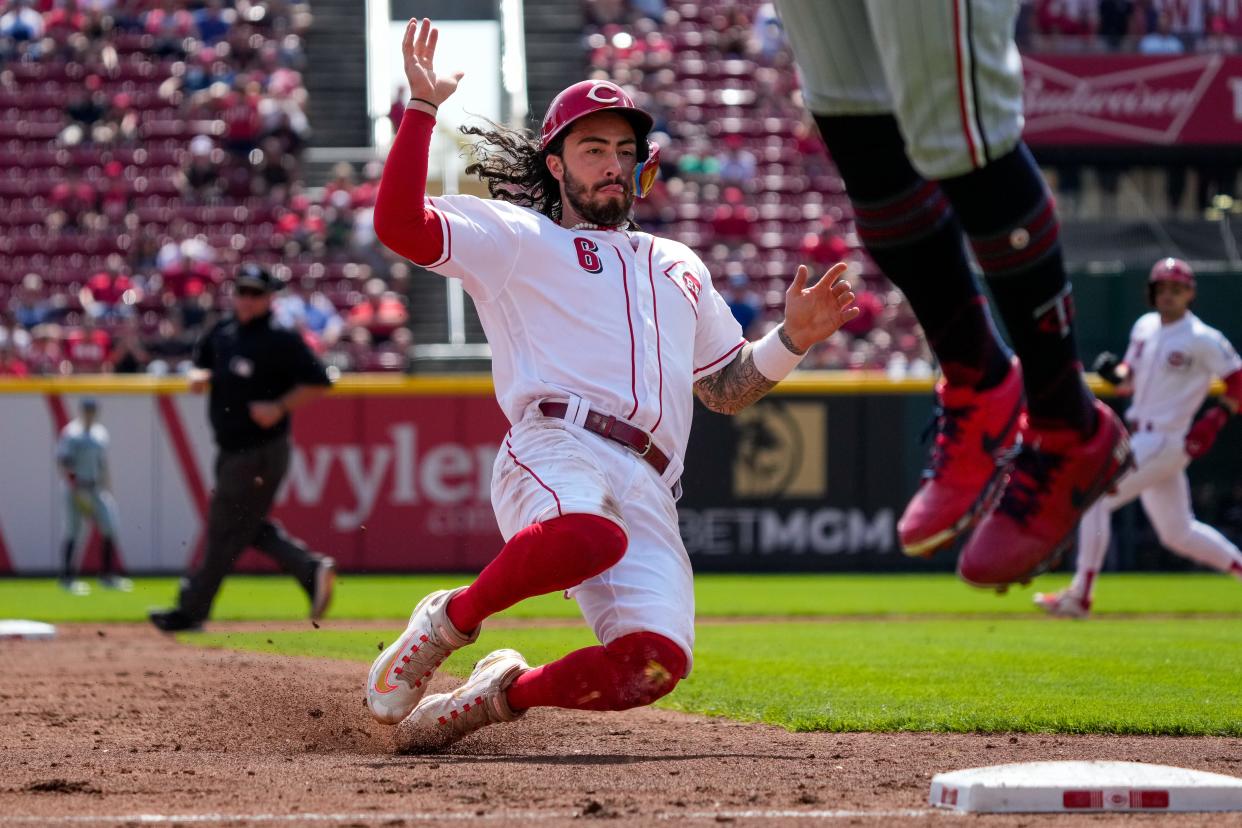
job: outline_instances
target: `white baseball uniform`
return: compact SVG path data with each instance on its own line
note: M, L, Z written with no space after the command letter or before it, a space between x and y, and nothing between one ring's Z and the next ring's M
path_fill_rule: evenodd
M427 199L442 224L444 248L430 269L461 280L473 299L492 350L492 369L497 398L511 425L493 467L492 501L505 541L528 525L567 513L590 513L615 521L628 533L628 551L618 564L569 591L602 644L637 631L657 632L682 646L689 660L692 654L694 606L691 567L679 533L673 489L679 480L692 418L694 381L726 367L746 340L700 259L684 244L640 232L567 229L532 209L464 195ZM612 415L648 432L671 461L663 476L631 450L582 428L589 410ZM541 416L540 401L568 402L565 420Z
M1194 519L1185 469L1191 460L1185 450L1185 436L1214 379L1242 370L1242 359L1223 335L1189 312L1175 323L1163 325L1157 312L1150 312L1139 318L1133 327L1125 359L1133 378L1133 398L1125 416L1132 429L1131 442L1136 464L1135 470L1121 480L1116 493L1102 498L1085 512L1079 527L1077 569L1072 589L1088 598L1109 546L1111 512L1138 496L1162 544L1178 554L1224 572L1236 561L1242 563L1242 552L1215 529Z
M115 502L111 494L103 485L106 479L106 454L109 438L106 428L96 421L86 430L80 420L73 420L62 429L56 452L57 461L63 467L67 467L75 474L75 484L65 488L66 540L77 540L83 518L93 520L100 533L106 537L114 537L117 523Z
M1019 142L1023 126L1021 61L1013 36L1018 0L915 2L908 0L777 0L777 6L799 67L804 100L811 112L822 115L872 115L892 113L899 124L912 164L925 179L940 179L963 175L1009 153Z

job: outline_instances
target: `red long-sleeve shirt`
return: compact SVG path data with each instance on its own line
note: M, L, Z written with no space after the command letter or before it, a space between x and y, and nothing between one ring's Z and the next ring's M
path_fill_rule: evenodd
M437 216L426 207L426 187L430 139L435 120L433 116L412 107L407 107L384 168L374 209L374 227L377 237L390 249L416 263L429 264L440 258L444 243L443 231Z

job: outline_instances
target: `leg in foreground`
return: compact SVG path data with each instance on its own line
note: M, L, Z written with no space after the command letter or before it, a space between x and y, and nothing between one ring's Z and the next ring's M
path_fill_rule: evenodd
M936 385L935 440L920 485L898 524L898 532L905 554L928 557L970 529L986 510L1004 477L1004 465L998 462L1017 440L1024 407L1022 373L997 334L986 302L966 254L961 226L940 185L921 176L911 164L896 119L890 115L817 115L816 121L853 202L859 235L875 262L908 299L942 368L943 377Z
M959 557L958 574L970 584L995 587L1026 581L1055 564L1068 545L1084 511L1105 493L1133 463L1126 431L1114 412L1094 399L1083 382L1073 329L1073 304L1061 253L1058 224L1051 199L1028 151L1020 142L1012 152L973 172L941 182L960 217L1022 362L1030 424L996 509L981 521Z

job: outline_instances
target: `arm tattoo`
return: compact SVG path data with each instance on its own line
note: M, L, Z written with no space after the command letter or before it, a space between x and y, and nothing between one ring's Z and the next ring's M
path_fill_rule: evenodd
M799 355L806 354L806 350L799 350L794 344L792 340L786 331L783 322L777 329L778 336L781 342L792 354Z
M709 410L724 414L734 414L760 399L777 384L760 373L755 365L752 353L754 345L747 343L733 360L723 369L694 383L696 395Z

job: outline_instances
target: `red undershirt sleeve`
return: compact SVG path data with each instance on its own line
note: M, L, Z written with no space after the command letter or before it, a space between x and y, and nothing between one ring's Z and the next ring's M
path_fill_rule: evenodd
M426 206L426 187L430 139L435 120L433 116L414 108L407 107L384 167L374 210L374 228L378 239L390 249L418 264L431 264L440 259L444 245L444 234L438 216Z
M1242 407L1242 369L1222 378L1226 387L1225 396L1229 397ZM1239 413L1242 413L1241 407Z

